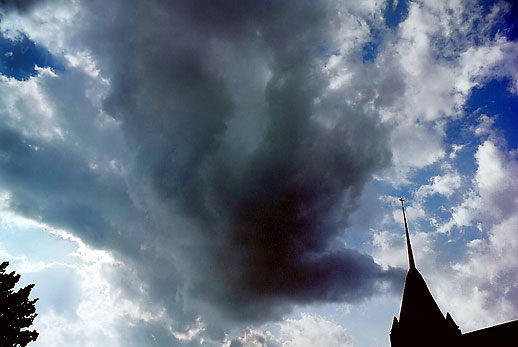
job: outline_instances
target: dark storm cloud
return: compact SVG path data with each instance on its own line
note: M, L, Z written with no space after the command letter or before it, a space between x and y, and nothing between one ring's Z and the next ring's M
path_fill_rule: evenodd
M111 53L111 62L119 64L121 73L112 76L114 87L106 103L107 110L120 118L132 137L140 145L139 165L147 170L154 186L162 198L176 208L175 213L196 223L196 243L190 262L195 268L189 279L192 292L227 311L231 318L263 320L285 303L324 300L354 300L373 294L375 281L392 276L374 263L372 258L337 245L336 237L345 225L347 214L355 208L354 200L371 174L388 163L385 135L375 116L349 107L341 101L338 93L325 92L327 81L321 70L326 48L334 40L328 34L332 10L318 3L216 2L196 2L149 3L133 17L132 6L123 6L117 26L131 41ZM258 110L245 108L228 76L243 67L236 60L245 58L256 53L271 75L260 92ZM233 137L229 126L235 118L261 117L264 127L250 132L262 131L252 150L244 155L233 155L241 150L225 139ZM262 83L254 79L244 82L252 85ZM336 124L326 126L330 117Z
M16 10L22 12L24 12L32 8L35 4L40 3L45 1L37 0L0 0L0 8L2 8L8 10Z
M86 1L83 5L77 31L69 41L79 49L88 49L98 63L102 74L110 79L110 92L103 105L105 111L122 123L127 149L135 159L127 162L129 196L103 204L103 212L91 201L84 205L68 201L49 203L49 208L62 210L44 216L50 223L63 224L82 236L91 235L80 228L95 229L99 235L89 240L103 244L102 233L114 236L129 223L113 217L110 206L138 207L146 223L145 238L119 236L125 246L109 244L137 268L152 297L172 312L180 307L194 319L197 313L213 324L226 320L261 321L280 317L292 304L320 301L355 301L373 295L380 281L401 281L402 272L395 270L383 271L371 257L345 247L339 239L364 185L374 173L389 164L386 131L373 111L344 103L340 90L330 91L323 67L336 42L330 33L337 23L332 5L317 2L239 1L123 1ZM118 187L119 182L95 182L95 177L86 176L86 181L70 170L63 180L83 181L84 187ZM94 192L68 192L72 195L119 197L124 188ZM34 170L45 172L48 167L36 160ZM207 330L213 338L221 332ZM57 194L49 185L49 195Z

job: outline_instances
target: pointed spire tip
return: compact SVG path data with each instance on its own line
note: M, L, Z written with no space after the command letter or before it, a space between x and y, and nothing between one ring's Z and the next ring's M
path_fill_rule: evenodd
M409 261L409 269L413 269L415 268L415 264L412 250L410 240L407 224L405 211L404 206L404 201L406 201L402 198L398 199L401 203L403 213L405 230L406 241L407 245L407 249Z

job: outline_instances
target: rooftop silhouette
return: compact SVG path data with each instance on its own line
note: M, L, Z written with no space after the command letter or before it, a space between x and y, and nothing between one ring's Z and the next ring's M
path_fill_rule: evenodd
M401 197L400 201L402 207L409 264L409 269L406 275L399 318L394 317L390 337L391 347L422 346L495 346L516 346L518 341L518 320L463 334L448 312L445 317L434 299L423 277L416 268L408 230L404 205L404 201Z

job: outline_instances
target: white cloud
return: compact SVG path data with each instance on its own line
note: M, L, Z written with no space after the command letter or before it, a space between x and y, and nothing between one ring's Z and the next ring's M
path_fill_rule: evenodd
M453 144L452 147L452 149L449 156L450 159L455 159L457 155L458 152L462 150L465 146L466 145Z
M503 77L508 77L516 84L518 77L518 46L518 42L514 41L509 41L504 37L497 37L495 41L483 46L475 47L471 47L461 55L459 62L460 64L460 75L456 82L455 88L464 95L468 95L470 91L473 87L481 84L488 79Z
M225 341L224 347L229 347L237 346L241 347L281 347L281 342L269 331L264 331L264 332L256 330L250 328L242 329L242 334L234 339Z
M483 136L492 135L494 132L493 126L495 122L495 117L490 117L485 114L482 114L479 118L478 120L479 124L474 129L474 131L475 135L479 136Z
M193 325L194 326L190 326L183 332L174 332L172 333L178 340L183 341L191 341L198 336L201 332L205 330L205 325L202 323L200 318L198 317Z
M302 312L300 319L286 319L281 322L276 324L279 329L279 336L276 336L269 331L257 331L250 328L244 329L242 335L227 343L228 346L259 347L296 347L319 346L352 346L351 338L343 327L318 315L312 315Z
M406 168L416 167L419 168L432 164L444 156L445 153L442 147L442 135L432 128L425 126L411 123L407 125L398 125L396 129L392 132L391 145L392 145L394 166Z
M517 57L518 43L509 41L504 37L498 35L494 40L489 39L490 28L501 19L501 15L510 9L502 3L495 5L491 16L483 18L481 10L477 5L452 1L448 2L423 1L410 3L408 17L401 25L393 45L382 51L377 59L380 70L389 69L397 71L404 82L404 88L395 83L391 89L399 91L393 105L382 107L380 111L385 121L392 126L391 145L396 171L388 171L384 179L392 182L405 181L415 170L432 164L443 158L445 154L443 140L446 135L444 130L450 119L457 119L463 116L463 107L473 88L482 85L493 78L509 77L513 82L517 80ZM475 27L476 20L483 23L483 28ZM480 42L480 46L475 44L473 34ZM388 65L386 61L391 61L395 66ZM397 180L389 177L399 176ZM451 154L453 160L456 151Z
M475 176L475 181L482 197L491 202L498 205L498 201L505 201L513 212L515 210L517 194L518 182L516 178L518 174L518 166L516 161L507 159L502 151L496 147L494 143L488 140L479 146L478 150L475 156L478 165L478 169Z
M373 234L373 244L375 248L373 255L375 261L386 269L391 266L406 268L408 265L406 249L404 246L404 241L401 237L401 235L397 235L388 231L381 231Z
M465 259L453 265L453 271L446 277L437 276L438 299L445 302L444 307L455 313L455 317L457 321L465 331L477 329L515 319L517 310L518 286L518 235L516 231L516 225L518 225L518 216L513 216L495 225L488 230L489 237L485 239L475 239L468 244L468 250Z
M57 78L49 69L40 69L40 73L36 77L32 77L26 81L19 81L13 78L9 78L4 76L0 76L0 104L3 108L0 112L0 116L4 124L17 128L23 129L24 135L31 137L49 139L58 139L62 138L63 131L59 122L56 118L52 102L49 98L45 90L45 81ZM31 124L30 128L23 125Z
M487 140L478 147L475 157L478 168L472 183L472 189L466 195L463 201L458 205L452 208L452 217L449 222L442 226L441 230L448 230L455 225L460 227L473 225L476 221L484 221L486 225L490 226L513 216L517 209L518 203L518 181L514 178L518 176L518 162L509 155L507 155L490 140Z
M291 347L320 346L351 346L349 337L346 330L339 325L319 316L313 316L308 314L302 313L300 319L288 319L280 324L280 335L284 341L282 346Z
M18 39L20 35L24 34L37 43L47 48L53 54L59 56L68 50L66 38L69 34L74 31L74 20L79 13L79 0L73 0L71 1L41 1L27 13L20 13L17 11L10 11L6 13L2 13L2 20L0 23L0 30L4 36L13 39Z
M405 235L403 226L401 226L401 232L378 231L373 234L373 243L374 247L372 255L376 262L385 268L392 267L408 268L408 258L406 246ZM427 271L436 267L436 257L434 249L434 238L431 233L410 231L410 236L416 265L420 269Z
M460 188L461 184L461 177L458 173L454 172L450 172L443 175L438 175L433 177L429 179L430 184L423 185L417 190L414 197L418 200L424 199L429 196L434 194L438 194L443 195L447 197L451 196L456 190Z
M492 142L487 139L478 149L475 155L478 167L473 182L474 189L461 204L453 209L451 225L465 226L478 224L482 234L469 243L466 259L455 264L455 280L464 284L461 290L474 293L476 301L469 307L457 305L459 318L470 328L480 327L486 324L493 324L515 318L517 308L516 304L518 283L518 218L518 160L507 155Z

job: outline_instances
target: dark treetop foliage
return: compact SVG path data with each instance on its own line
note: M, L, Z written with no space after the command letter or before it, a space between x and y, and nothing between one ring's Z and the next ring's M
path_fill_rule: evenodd
M36 340L39 334L36 330L31 331L26 329L32 325L34 319L37 315L36 313L35 302L39 299L29 300L28 298L32 289L35 284L30 284L20 289L16 293L13 289L20 278L20 275L14 272L6 273L5 271L10 262L5 261L0 264L0 347L23 347L32 341Z

